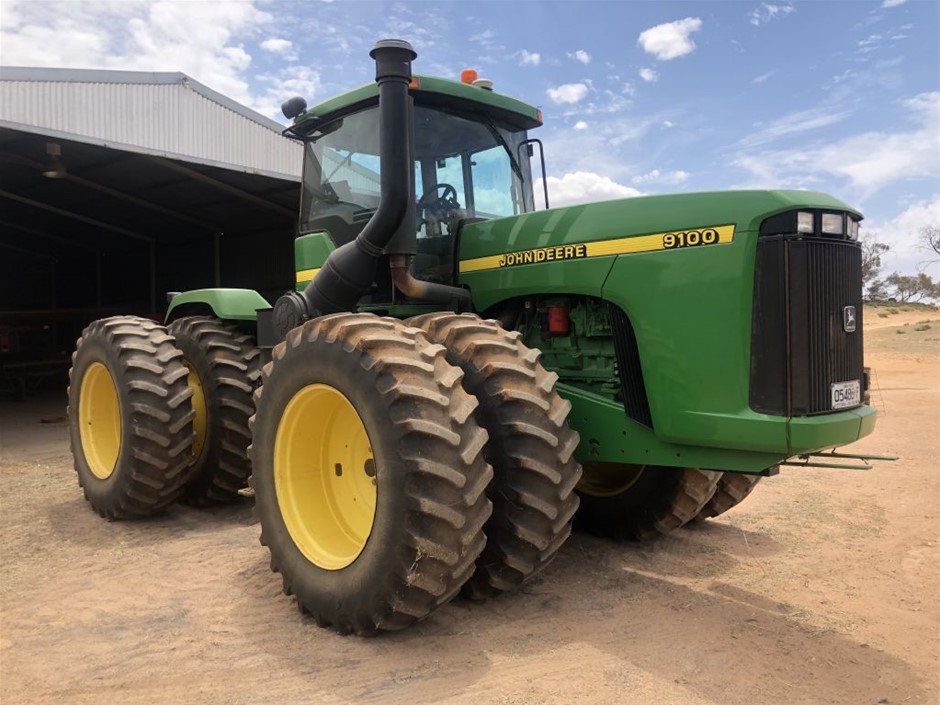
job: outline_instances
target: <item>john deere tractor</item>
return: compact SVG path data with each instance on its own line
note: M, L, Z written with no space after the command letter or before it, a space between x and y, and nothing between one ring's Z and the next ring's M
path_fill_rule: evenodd
M807 191L738 191L652 196L537 211L531 162L542 144L527 135L543 121L538 109L493 91L491 83L467 74L461 82L411 75L415 53L407 42L389 39L374 46L376 81L310 108L298 97L284 105L289 136L303 141L305 155L294 286L272 304L251 290L202 289L173 296L164 325L131 316L92 323L79 341L71 373L70 426L76 469L88 501L102 515L114 519L152 514L180 499L197 504L230 501L251 481L264 544L301 610L343 633L406 628L461 592L477 599L513 590L547 566L567 538L573 521L588 531L617 538L647 539L728 510L788 459L851 443L873 431L876 411L864 403L859 213L835 198Z

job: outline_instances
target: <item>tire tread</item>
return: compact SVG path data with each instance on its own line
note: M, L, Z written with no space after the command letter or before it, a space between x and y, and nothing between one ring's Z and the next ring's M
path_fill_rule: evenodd
M78 339L69 376L70 444L80 485L86 499L100 516L113 520L147 516L160 512L176 500L185 485L193 440L193 412L190 405L185 403L192 395L185 382L185 370L181 363L182 356L164 327L150 320L133 316L117 316L92 322ZM72 417L80 390L72 387L80 381L76 377L76 363L80 364L84 346L94 345L112 351L117 360L116 368L108 367L119 396L123 393L122 414L123 442L131 442L131 447L122 448L106 492L92 491L92 485L101 481L84 468L84 459L77 419Z
M571 456L580 438L565 422L571 405L560 398L555 390L556 375L547 371L539 364L540 351L524 346L519 333L506 331L495 321L482 319L476 315L438 312L412 318L405 322L424 331L433 342L442 345L450 363L464 371L463 385L480 402L475 412L479 424L489 434L483 453L494 468L494 478L486 492L493 503L493 514L484 528L488 543L476 563L475 572L462 591L470 599L485 599L520 587L526 581L543 570L553 559L571 530L571 521L580 501L573 490L581 475L581 467Z

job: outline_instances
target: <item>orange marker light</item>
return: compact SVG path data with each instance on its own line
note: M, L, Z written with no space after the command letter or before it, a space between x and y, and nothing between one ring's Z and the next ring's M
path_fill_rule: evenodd
M476 70L470 68L462 70L460 78L461 82L467 84L473 84L473 82L477 80L478 74Z

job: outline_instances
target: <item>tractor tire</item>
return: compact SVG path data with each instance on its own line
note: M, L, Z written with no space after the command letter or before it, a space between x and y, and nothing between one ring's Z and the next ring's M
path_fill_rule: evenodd
M700 520L717 517L740 503L752 492L756 485L762 478L762 476L731 472L725 472L719 481L715 493L699 513L696 518Z
M174 320L168 328L183 356L183 363L188 371L188 383L193 392L194 425L196 434L194 445L194 460L189 479L180 499L185 503L197 506L234 502L239 499L239 490L245 488L252 469L247 450L251 440L248 422L254 411L253 393L260 379L260 353L251 335L213 317L195 316Z
M461 388L462 372L448 363L442 346L429 344L422 333L397 321L368 314L339 314L312 320L291 331L262 370L263 385L255 392L256 414L251 418L253 482L262 543L270 549L272 569L282 574L284 593L295 595L300 611L341 633L365 634L405 628L450 600L471 575L486 540L481 528L492 512L485 491L493 472L481 453L488 436L472 417L478 401Z
M94 321L83 331L72 357L68 395L68 424L75 469L86 499L101 516L110 519L141 517L159 512L177 500L189 476L194 436L191 391L187 384L187 371L182 362L182 355L166 328L148 320L127 315Z
M577 489L581 499L581 507L575 519L575 527L596 535L622 540L644 541L667 534L693 520L712 497L722 473L694 468L683 468L605 463L586 463L584 469L584 475Z
M547 371L539 364L540 350L525 347L518 332L507 332L496 321L482 320L477 315L440 312L411 318L406 323L423 330L431 341L445 346L448 362L464 370L463 388L477 398L476 420L490 435L483 454L494 470L494 477L487 490L494 512L484 527L488 542L476 565L475 573L463 588L464 597L482 599L515 589L550 563L571 532L571 522L579 503L574 488L581 476L581 467L572 457L580 438L565 422L572 405L554 391L558 375Z

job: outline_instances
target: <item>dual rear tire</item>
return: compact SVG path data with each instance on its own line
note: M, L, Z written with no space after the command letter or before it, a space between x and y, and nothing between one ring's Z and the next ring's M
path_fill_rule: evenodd
M285 593L296 595L298 606L326 627L363 634L405 627L429 614L460 592L474 599L515 589L549 564L569 534L578 501L573 491L581 472L573 454L579 438L565 423L571 405L555 393L556 376L538 365L539 352L523 346L520 337L476 316L437 313L401 322L365 314L337 314L312 321L291 332L262 371L264 383L256 393L257 414L252 422L253 481L264 543L271 550L271 568L281 573Z
M176 320L167 328L145 318L121 316L95 321L86 328L78 342L70 374L69 401L69 430L76 472L86 498L100 515L113 519L154 515L178 500L199 505L234 501L250 476L248 419L253 412L252 394L259 375L259 353L250 336L212 317L193 317Z
M246 487L252 469L247 452L251 439L248 422L254 411L252 394L260 381L260 353L252 336L233 325L208 316L192 316L174 320L168 328L182 354L182 362L187 370L187 384L193 390L194 432L193 460L189 478L180 499L185 503L200 506L229 503L238 500L240 490Z
M540 351L523 345L519 332L508 332L496 322L473 315L438 312L409 319L408 324L422 329L431 341L445 346L447 361L464 371L464 388L479 400L475 419L490 435L483 454L494 469L494 478L486 492L493 505L493 515L484 527L488 540L471 579L465 584L463 594L476 600L517 589L524 582L543 570L553 559L570 534L572 521L579 504L574 488L581 478L581 468L573 456L580 438L566 423L572 405L556 393L557 373L546 371L539 362Z
M86 499L100 515L111 520L146 516L163 510L179 498L190 475L195 417L190 399L193 393L187 383L188 372L172 337L164 327L148 320L130 316L121 316L95 321L84 330L73 355L70 373L68 416L71 446L75 469Z
M285 593L295 595L301 611L337 631L364 634L404 628L448 602L469 579L486 542L482 529L493 508L485 492L494 472L481 454L488 435L475 421L476 399L461 387L462 371L447 362L443 346L429 344L421 332L398 321L365 314L339 314L315 319L294 330L273 351L273 361L262 369L263 383L255 395L257 412L252 421L253 483L263 542L271 552L271 568L281 574Z

